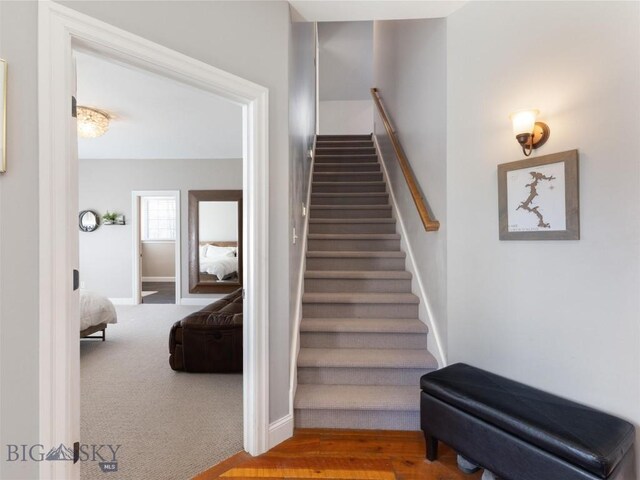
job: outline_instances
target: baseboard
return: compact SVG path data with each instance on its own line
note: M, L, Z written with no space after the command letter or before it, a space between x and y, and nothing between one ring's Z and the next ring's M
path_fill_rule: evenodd
M109 298L110 301L115 305L134 305L136 304L133 298Z
M293 437L293 431L294 425L293 414L289 413L280 419L270 424L268 434L268 448L271 449L289 438Z
M212 297L198 298L184 297L180 298L178 303L176 304L183 305L204 306L214 302L224 297L224 294L222 294Z
M142 282L171 282L175 283L176 280L175 277L150 276L148 277L143 277L141 278Z
M421 303L425 306L426 314L426 319L425 323L429 329L429 338L435 340L435 349L429 349L435 356L441 369L447 365L447 360L445 351L430 301L423 283L419 268L414 256L413 251L406 227L401 213L399 209L392 183L391 183L386 165L377 137L374 133L372 137L381 165L383 171L383 175L388 188L390 202L397 219L401 235L401 243L405 248L407 259L407 269L413 275L417 285L417 292L413 292L420 298Z

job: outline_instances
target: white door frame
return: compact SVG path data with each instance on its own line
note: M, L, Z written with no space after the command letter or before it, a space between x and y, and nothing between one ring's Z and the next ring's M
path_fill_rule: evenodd
M132 225L133 243L132 248L133 254L132 259L133 263L132 268L132 294L133 302L135 305L142 303L142 274L140 267L142 233L140 227L140 213L141 199L144 197L174 197L176 204L176 238L174 243L175 265L175 304L179 305L181 302L181 283L182 273L181 240L182 236L181 225L181 215L180 190L160 190L146 191L132 191Z
M80 439L78 334L79 330L78 293L72 290L72 270L78 267L77 229L78 199L77 161L72 159L71 95L73 82L72 53L74 48L89 49L214 93L243 107L243 215L249 227L243 230L245 257L243 274L246 297L244 308L244 352L243 397L244 449L254 456L268 449L269 376L268 325L268 205L268 89L50 1L43 1L39 3L38 29L39 133L39 266L40 272L39 295L40 346L39 350L40 442L47 447L63 443L70 446ZM46 462L40 462L40 479L79 479L79 466L69 462Z

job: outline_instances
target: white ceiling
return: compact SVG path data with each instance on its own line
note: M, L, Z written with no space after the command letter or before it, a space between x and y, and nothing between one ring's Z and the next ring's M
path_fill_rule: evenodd
M429 18L441 18L449 15L464 5L467 1L439 0L426 1L412 0L384 0L360 1L338 0L333 1L323 0L290 0L289 2L294 11L295 16L297 20L322 22L337 21L393 20L402 19Z
M242 157L242 112L241 107L215 95L155 74L106 60L99 57L77 52L77 93L78 105L94 107L107 112L114 116L108 132L104 136L93 139L79 139L79 159L218 159Z

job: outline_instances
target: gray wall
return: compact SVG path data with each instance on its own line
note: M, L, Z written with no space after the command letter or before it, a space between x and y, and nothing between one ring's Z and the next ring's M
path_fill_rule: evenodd
M8 97L7 140L8 173L0 176L0 414L0 444L32 444L38 441L38 287L38 145L36 133L38 128L37 101L37 6L35 2L0 2L0 58L7 60L9 67L7 93ZM0 479L34 479L37 475L37 465L33 462L6 462L4 454L0 463Z
M619 415L640 425L640 196L640 115L640 4L633 2L469 2L447 20L448 134L447 178L449 348L451 361L465 361ZM512 134L508 114L524 106L538 108L551 130L550 140L533 157L578 148L580 153L581 240L577 241L498 241L497 165L524 157Z
M318 24L319 64L319 113L320 119L319 132L325 134L372 133L373 114L370 89L373 85L373 22L324 22Z
M402 216L428 299L432 308L433 320L437 327L446 348L446 317L447 313L446 296L446 243L447 237L446 170L446 24L444 19L427 19L400 21L377 21L374 26L374 79L420 186L434 215L442 223L439 232L425 231L379 115L375 115L375 134L381 146L400 212ZM421 302L421 319L426 320L426 310ZM434 347L435 338L431 334L430 348ZM414 278L414 291L418 288Z
M111 298L132 298L133 284L132 274L133 260L132 190L179 190L181 201L181 259L182 296L186 298L220 297L217 295L188 294L188 190L201 190L242 189L242 159L152 160L111 160L93 159L80 161L80 187L79 204L81 210L90 209L102 214L107 210L125 214L126 226L102 226L92 233L80 232L80 266L81 278L86 288Z
M291 336L298 333L293 331L295 324L295 313L298 301L297 294L298 284L300 280L300 265L303 260L302 241L303 227L305 219L302 215L302 203L307 201L309 179L311 162L307 152L312 148L315 134L316 106L315 49L315 24L308 22L293 22L291 26L290 72L289 83L290 96L289 107L289 129L290 193L291 232L294 227L299 238L290 250L290 266L289 279L291 294L289 309L291 324Z

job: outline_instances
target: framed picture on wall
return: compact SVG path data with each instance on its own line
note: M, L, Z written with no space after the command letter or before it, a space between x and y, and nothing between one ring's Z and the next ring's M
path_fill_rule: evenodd
M499 240L576 240L580 239L579 218L579 195L578 150L572 150L564 152L498 165L499 227Z

